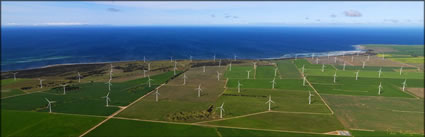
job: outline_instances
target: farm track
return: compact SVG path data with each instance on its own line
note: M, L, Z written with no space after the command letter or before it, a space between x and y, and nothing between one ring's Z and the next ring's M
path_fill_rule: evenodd
M36 91L31 92L27 92L23 91L26 93L14 95L1 98L0 99L5 99L9 98L14 97L25 95L36 93L45 92L43 91L47 91L50 89L46 90Z

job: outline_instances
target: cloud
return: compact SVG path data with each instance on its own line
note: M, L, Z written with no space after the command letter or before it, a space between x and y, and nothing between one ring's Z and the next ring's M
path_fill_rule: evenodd
M305 20L309 20L309 17L305 17Z
M330 17L334 18L338 17L334 14L331 14Z
M107 11L114 12L120 12L121 10L120 9L112 8L107 8Z
M213 17L211 18L215 18L215 15L213 14L209 16Z
M349 11L344 11L345 16L350 17L361 17L362 15L359 11L353 10L347 10Z

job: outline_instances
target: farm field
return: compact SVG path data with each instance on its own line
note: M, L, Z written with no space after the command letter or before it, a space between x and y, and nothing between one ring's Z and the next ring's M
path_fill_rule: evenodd
M250 73L249 78L252 79L254 78L254 72L255 74L253 66L240 66L234 65L233 64L231 72L230 70L228 70L226 71L224 76L227 78L236 79L247 79L248 77L248 72L246 71L250 71Z
M308 76L328 76L333 77L336 71L337 76L338 77L355 77L355 73L358 71L352 70L345 70L347 71L339 70L338 71L332 70L324 69L324 72L321 71L321 69L307 69L309 68L305 69L305 75ZM381 76L381 78L385 78L402 79L423 79L424 77L424 73L420 72L403 72L401 76L399 72L386 72L382 71ZM379 78L379 69L375 71L368 71L360 70L359 73L359 78L365 77L368 78Z
M389 131L394 132L424 134L424 99L404 98L398 98L376 97L352 96L330 95L323 95L324 99L329 102L336 115L341 122L346 128L353 129L363 129L381 131L387 132Z
M280 61L276 61L278 68L281 79L282 78L287 79L285 78L292 79L299 79L301 78L301 74L298 71L294 63L293 64L294 60L278 60Z
M273 66L266 66L258 65L256 69L255 75L255 79L267 79L272 80L274 77L275 79L274 75L275 67Z
M63 95L63 88L51 89L47 91L34 93L25 95L2 99L2 103L1 105L2 109L15 110L21 110L45 112L48 111L47 104L45 98L57 102L52 105L53 112L94 115L109 115L118 110L118 106L126 105L134 100L150 91L160 84L166 81L173 76L172 71L150 77L156 81L152 81L152 87L149 88L147 84L147 78L132 80L127 82L115 83L111 86L110 97L111 98L110 107L105 107L105 99L100 97L106 96L108 92L108 86L103 83L90 83L78 85L74 85L79 89L68 88L66 95Z
M35 112L14 111L10 110L1 110L1 137L16 136L78 136L99 122L105 118L99 117L91 117L75 115L59 114L54 114Z
M229 79L227 86L229 88L237 88L238 82L239 81L241 85L242 83L241 89L247 88L264 89L272 89L272 81L271 79L267 80L261 79ZM275 89L294 90L311 90L311 89L308 85L304 86L303 85L303 80L301 79L276 79L275 82Z

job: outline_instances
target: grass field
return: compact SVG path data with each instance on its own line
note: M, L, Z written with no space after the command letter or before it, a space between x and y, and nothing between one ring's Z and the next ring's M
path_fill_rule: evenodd
M308 78L318 92L322 94L340 94L349 95L372 96L376 96L395 97L399 97L414 98L405 92L401 91L402 81L403 83L404 79L386 79L364 78L359 78L359 80L355 80L355 78L345 77L341 77L337 78L336 83L333 83L333 77L313 76L308 77ZM413 80L408 80L408 85L411 87L419 86L423 86L423 80L415 80L411 79ZM379 82L382 82L383 89L381 91L381 95L378 95L378 88Z
M301 74L300 74L292 60L280 60L276 62L277 64L280 75L282 78L299 79L301 78Z
M274 78L275 67L273 66L264 66L258 65L256 69L255 79L270 79L270 80Z
M28 112L5 110L1 110L1 137L16 136L71 136L78 136L105 118L98 117L91 117L70 115L60 114L53 114L34 112Z
M361 45L363 46L370 49L384 48L388 48L394 50L389 52L387 53L403 55L418 56L424 56L424 45L392 45L374 44L369 44L367 45Z
M271 81L273 80L255 79L240 79L242 80L236 79L229 79L227 86L229 88L237 88L238 82L238 81L242 84L241 89L249 88L262 89L272 89L272 85ZM275 89L294 90L312 90L306 83L306 86L303 86L303 80L301 79L276 79Z
M403 79L407 78L408 79L424 79L424 73L420 72L408 72L404 71L401 76L399 72L383 72L385 71L381 72L381 78L388 78L399 79ZM325 69L323 73L321 70L322 69L305 69L305 75L308 76L329 76L333 77L334 73L335 75L335 70L333 69ZM370 71L360 70L359 74L359 78L379 78L379 69L375 70L377 71ZM337 70L339 71L336 71L337 75L337 77L355 77L355 72L358 72L355 70L347 70L345 71L341 70Z
M152 82L153 86L149 88L147 85L147 78L145 78L118 83L114 83L111 87L110 96L111 100L110 107L105 107L105 99L100 97L105 96L108 92L107 86L103 83L91 83L78 85L79 89L73 90L69 90L65 96L62 89L63 88L53 89L43 92L39 92L25 95L2 99L2 109L17 110L39 111L44 112L48 111L46 98L57 102L51 105L54 112L69 113L95 115L109 115L119 109L113 106L123 106L129 104L129 103L150 91L160 84L163 83L173 76L173 72L167 72L162 74L150 77L155 80Z
M339 120L341 121L346 128L365 129L381 131L387 131L409 133L417 133L424 134L424 100L422 99L387 98L383 97L373 97L351 96L326 95L322 95L327 102L329 102Z
M384 131L359 131L353 130L349 132L355 137L421 137L425 136L423 134L419 134L405 133L394 132L388 131L390 132Z
M218 132L224 137L233 137L237 136L242 137L254 137L252 136L259 137L279 137L283 136L294 137L336 137L336 135L315 134L294 133L284 132L276 132L268 131L250 130L235 129L229 128L217 128Z
M254 78L254 72L255 74L253 67L254 66L238 66L234 65L233 64L231 72L230 70L226 71L224 76L228 78L235 79L247 79L248 75L248 72L246 71L250 71L250 73L249 78L252 79Z
M6 90L1 90L1 97L4 98L2 97L6 97L22 94L26 93L19 89L4 89Z
M329 115L307 114L299 114L283 113L270 112L266 113L255 115L239 118L231 119L227 120L215 121L207 123L208 124L217 125L221 125L239 127L267 129L283 130L290 131L296 131L313 132L324 133L337 130L343 130L344 128L334 116Z

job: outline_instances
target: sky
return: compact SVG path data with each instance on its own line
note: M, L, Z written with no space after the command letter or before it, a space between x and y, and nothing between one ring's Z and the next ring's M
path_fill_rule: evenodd
M125 26L157 26L166 25L201 26L218 26L223 25L236 26L253 25L268 26L291 25L304 26L302 25L362 26L424 26L424 1L396 2L361 2L355 1L325 2L311 2L306 1L302 2L284 1L267 2L253 1L234 1L228 2L212 1L208 2L196 1L191 2L187 1L168 2L164 1L157 2L147 1L120 2L112 1L107 2L99 1L83 2L85 1L47 2L31 2L27 1L19 2L5 2L1 1L1 22L2 26L46 26L69 25L102 25Z

